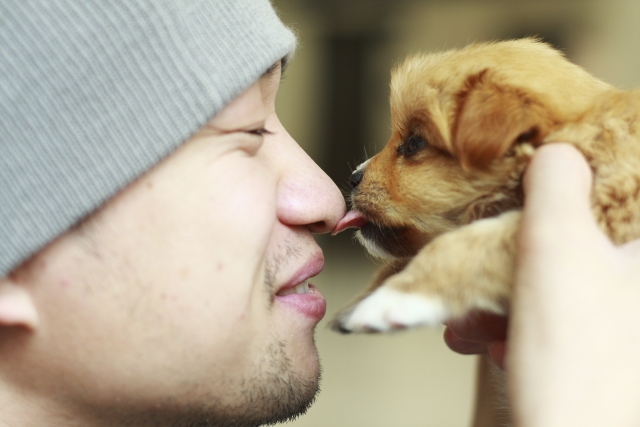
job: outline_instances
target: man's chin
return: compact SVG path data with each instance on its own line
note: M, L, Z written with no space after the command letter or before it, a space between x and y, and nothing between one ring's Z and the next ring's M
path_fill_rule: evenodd
M271 377L268 383L262 382L242 381L243 391L235 394L233 399L221 399L217 396L206 397L202 396L198 397L199 402L193 401L189 404L176 407L175 402L157 405L153 410L147 411L140 417L128 417L127 422L136 419L140 421L139 425L146 425L180 427L196 426L205 427L254 427L277 424L293 420L306 413L315 400L319 390L320 374L307 380L298 379Z
M230 419L215 425L223 425L231 427L238 426L246 427L273 424L292 420L305 413L314 402L318 392L321 378L321 371L317 348L312 334L305 354L298 354L292 358L287 350L292 350L291 345L279 340L273 341L256 367L252 378L243 380L242 398L237 400L236 413L233 419L238 421L235 425ZM292 360L296 360L296 365L292 365ZM296 350L301 351L300 347L296 346Z
M321 371L317 348L312 334L307 345L303 347L296 343L286 342L273 337L267 348L258 355L252 370L246 376L239 378L228 378L225 384L211 384L212 389L206 395L192 396L187 407L175 408L173 413L165 412L155 425L162 426L174 426L249 427L274 424L293 420L305 413L313 403L319 390ZM168 404L166 410L171 411Z
M257 426L267 424L274 424L280 422L284 422L291 421L306 413L315 401L319 391L320 375L319 373L317 377L303 385L298 383L296 387L299 393L295 399L289 399L288 402L281 402L278 408L277 412L273 413L268 419L266 418L255 424Z
M193 425L236 427L254 427L265 425L271 425L291 421L306 413L314 402L319 391L320 376L320 369L314 378L306 380L297 379L292 381L281 381L279 385L268 393L257 384L254 384L253 390L245 392L244 397L247 399L241 407L235 408L239 411L235 415L229 414L225 417L220 417L220 413L216 414L217 420L210 424L197 424ZM211 416L206 419L212 420Z

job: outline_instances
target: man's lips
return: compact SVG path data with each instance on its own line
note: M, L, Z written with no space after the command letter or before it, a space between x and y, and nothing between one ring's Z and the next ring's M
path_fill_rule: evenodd
M335 235L349 228L361 228L368 223L368 222L359 211L355 210L351 210L340 220L332 232L332 235Z
M323 295L316 287L311 284L305 284L306 289L305 293L295 293L284 295L277 294L275 298L276 302L292 309L314 321L314 325L322 319L326 312L326 301Z
M316 287L306 281L315 276L321 272L324 267L324 259L321 252L314 256L291 277L276 293L276 301L285 305L314 320L316 323L321 320L326 311L326 301L324 297Z
M283 293L290 293L291 288L295 288L297 286L303 285L308 279L317 275L324 269L324 257L321 251L313 256L283 285L278 289L276 295L280 295Z

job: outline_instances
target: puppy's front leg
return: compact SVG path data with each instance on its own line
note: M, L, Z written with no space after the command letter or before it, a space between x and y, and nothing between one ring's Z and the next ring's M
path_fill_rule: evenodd
M353 309L338 320L340 330L355 332L382 332L424 325L435 326L450 319L460 317L473 310L482 310L505 314L513 280L516 237L521 215L520 211L512 211L495 218L483 219L439 236L421 250L401 272L388 278L379 288L355 305Z
M335 314L331 323L331 328L337 332L346 333L352 332L351 330L342 328L342 319L348 317L358 305L361 302L379 288L392 276L398 274L405 268L409 261L405 259L400 259L391 261L379 268L376 272L372 280L364 291L355 298L352 302ZM377 332L375 331L367 331L370 332Z

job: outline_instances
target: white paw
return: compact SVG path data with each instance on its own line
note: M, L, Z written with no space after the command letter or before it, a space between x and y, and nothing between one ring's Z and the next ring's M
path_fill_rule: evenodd
M334 328L344 332L385 332L422 326L436 326L450 318L451 314L440 298L404 293L382 287L378 289L359 303L349 312L341 316L334 324Z

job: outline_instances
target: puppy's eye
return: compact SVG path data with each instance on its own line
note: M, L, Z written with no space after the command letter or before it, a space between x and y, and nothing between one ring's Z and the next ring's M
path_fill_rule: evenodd
M424 138L418 135L410 135L397 149L397 153L402 156L409 157L413 155L426 146L427 144Z

